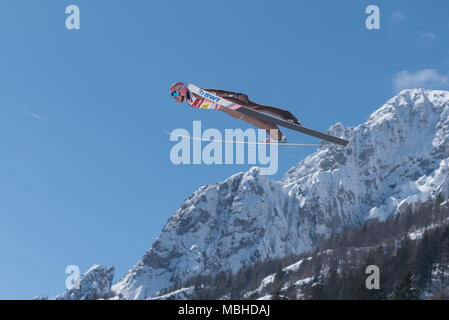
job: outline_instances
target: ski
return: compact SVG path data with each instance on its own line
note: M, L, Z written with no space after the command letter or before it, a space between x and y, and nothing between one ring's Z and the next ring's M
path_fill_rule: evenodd
M223 107L229 108L235 110L237 110L242 113L251 116L260 120L268 122L303 133L320 139L340 145L345 146L350 142L347 140L323 133L294 123L265 114L237 104L229 101L225 99L212 94L192 84L188 84L188 90L198 95L219 105L218 108Z
M309 144L287 143L277 143L275 142L269 143L262 141L240 141L228 140L212 139L208 139L199 137L195 137L184 135L176 134L166 131L162 131L165 133L172 136L186 138L193 140L197 140L207 142L228 143L238 144L257 145L266 145L275 144L279 146L300 146L317 147L321 146L318 144Z
M267 115L242 106L236 110L242 113L253 117L263 121L270 122L278 125L284 127L306 134L314 137L334 143L345 146L349 143L349 141L330 135L311 129L305 127L288 121Z

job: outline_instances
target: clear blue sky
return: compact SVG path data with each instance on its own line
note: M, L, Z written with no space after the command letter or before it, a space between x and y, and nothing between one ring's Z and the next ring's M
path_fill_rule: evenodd
M173 81L181 80L203 86L246 92L254 101L290 109L308 127L325 131L334 123L341 122L346 126L358 125L402 87L414 85L447 89L449 68L449 3L442 1L427 2L423 1L239 1L57 0L2 0L0 7L0 299L27 299L44 294L52 297L64 291L67 265L78 265L83 273L94 263L117 267L115 282L145 253L169 218L189 195L200 186L222 180L237 172L248 169L249 165L175 166L168 160L171 144L163 131L184 128L191 130L193 120L202 120L204 126L219 129L247 126L219 112L199 110L176 104L168 95L168 87ZM311 152L313 148L283 148L280 153L279 177ZM68 31L65 27L65 8L73 3L81 9L81 31ZM381 9L381 30L365 29L365 8L372 3ZM316 143L316 139L286 131L291 142Z

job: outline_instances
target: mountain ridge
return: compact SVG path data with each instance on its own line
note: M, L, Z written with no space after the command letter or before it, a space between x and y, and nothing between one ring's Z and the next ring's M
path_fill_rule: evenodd
M310 155L293 167L278 182L261 175L257 167L233 175L224 181L201 187L192 194L167 222L160 235L144 255L121 280L112 286L112 291L118 297L126 299L145 299L155 297L163 289L200 274L215 274L225 270L236 271L257 261L310 251L325 240L343 230L360 226L368 219L384 220L404 207L425 201L440 194L449 197L449 91L412 89L402 91L373 113L360 126L345 128L340 122L330 127L328 133L351 141L346 149L323 141L316 152Z

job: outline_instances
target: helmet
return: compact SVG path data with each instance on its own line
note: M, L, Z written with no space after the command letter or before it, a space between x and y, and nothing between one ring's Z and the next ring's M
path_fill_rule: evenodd
M172 96L174 92L178 92L180 94L178 95L185 96L187 93L187 85L183 82L175 82L175 83L171 85L170 89L170 93Z

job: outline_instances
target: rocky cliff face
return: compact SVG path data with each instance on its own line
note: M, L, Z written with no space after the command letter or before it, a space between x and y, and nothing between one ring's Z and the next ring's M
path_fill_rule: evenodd
M143 257L112 289L115 294L127 299L142 299L154 297L162 289L198 274L217 273L223 270L237 270L258 260L285 256L291 253L297 254L310 250L333 233L340 232L343 228L360 226L366 219L385 219L388 215L396 213L403 206L424 201L439 194L449 196L449 92L416 89L403 91L370 116L367 121L357 127L345 128L339 123L328 129L331 134L342 137L351 141L346 148L323 142L318 150L289 171L280 181L272 181L261 175L258 168L253 168L247 172L235 174L223 182L205 186L196 191L169 220L160 235Z

